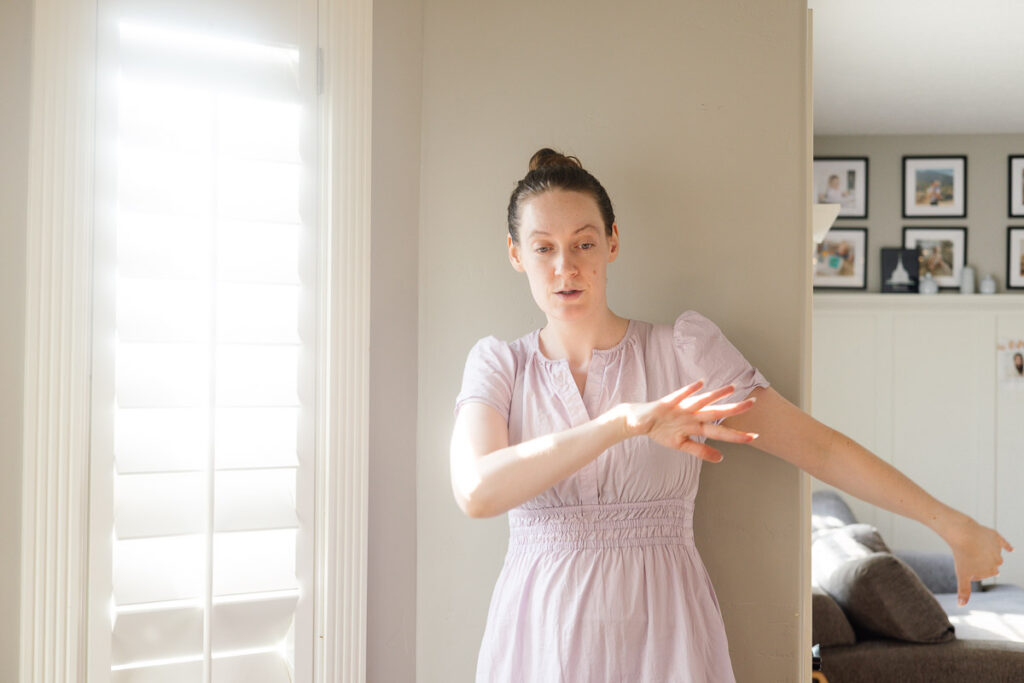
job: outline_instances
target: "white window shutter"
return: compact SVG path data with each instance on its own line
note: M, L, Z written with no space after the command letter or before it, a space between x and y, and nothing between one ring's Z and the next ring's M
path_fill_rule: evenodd
M117 244L113 260L97 264L99 276L113 281L112 328L95 332L110 349L110 407L94 419L112 419L108 448L113 480L112 521L110 667L112 682L247 681L285 683L294 677L295 639L312 639L312 623L296 623L297 605L310 589L298 579L312 574L312 543L299 537L312 535L312 501L297 499L301 478L311 476L310 438L302 433L312 421L316 331L308 314L316 290L304 243L316 243L310 197L315 164L302 153L305 94L298 78L299 48L134 18L118 20L110 68L116 68L105 157L112 165L107 230Z

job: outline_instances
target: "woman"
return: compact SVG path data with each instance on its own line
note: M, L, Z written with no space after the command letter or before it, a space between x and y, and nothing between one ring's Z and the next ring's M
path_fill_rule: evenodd
M723 456L704 439L752 444L861 499L919 521L938 532L953 548L961 602L966 601L971 581L995 575L1007 542L996 532L932 498L902 474L843 435L815 421L779 395L705 316L687 310L671 325L656 325L620 317L609 309L605 294L607 264L618 258L619 238L611 202L602 185L573 158L543 148L531 159L529 172L512 193L508 210L507 254L514 269L526 274L534 300L547 317L547 325L508 344L493 337L482 338L470 351L457 404L450 462L456 502L471 518L508 514L510 529L508 554L493 593L477 667L477 681L734 681L724 626L715 593L692 538L692 515L702 461L720 462Z

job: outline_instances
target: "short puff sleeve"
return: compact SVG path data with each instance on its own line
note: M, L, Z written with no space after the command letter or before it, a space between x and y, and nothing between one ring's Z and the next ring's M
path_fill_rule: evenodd
M482 402L493 407L508 420L516 374L516 359L508 344L491 335L479 340L469 352L464 371L461 390L456 399L454 413L457 417L460 408L467 402Z
M673 326L673 342L684 377L705 378L704 390L716 389L729 384L735 384L734 393L720 400L729 403L741 401L757 386L769 387L767 379L747 360L725 336L715 323L695 311L686 311L678 317Z

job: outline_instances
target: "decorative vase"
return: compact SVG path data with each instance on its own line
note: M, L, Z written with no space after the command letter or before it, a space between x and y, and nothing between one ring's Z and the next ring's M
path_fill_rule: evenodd
M919 285L919 293L923 295L933 295L938 294L939 286L930 273L926 273L920 280Z
M975 293L975 272L972 266L966 265L962 268L960 290L961 294L971 294Z
M994 277L988 273L980 283L980 292L983 294L995 294L997 289L997 285Z

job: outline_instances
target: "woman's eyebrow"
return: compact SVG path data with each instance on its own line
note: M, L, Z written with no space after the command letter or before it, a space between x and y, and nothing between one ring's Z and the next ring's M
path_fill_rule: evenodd
M591 224L587 224L574 231L574 234L578 233L587 229L597 230L597 228ZM550 233L540 230L536 229L530 232L530 237L537 235L550 235Z

